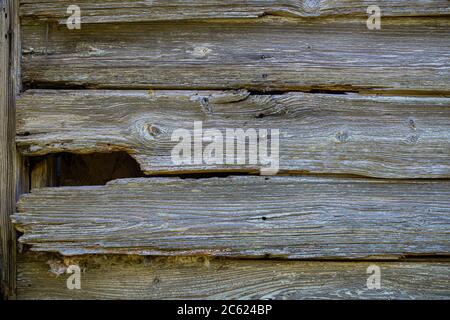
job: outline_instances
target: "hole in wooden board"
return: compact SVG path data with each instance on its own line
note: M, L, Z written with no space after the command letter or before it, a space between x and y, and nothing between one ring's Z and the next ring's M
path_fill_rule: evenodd
M39 157L30 157L31 188L36 188L50 186L80 186L103 185L110 181L118 179L145 177L138 164L131 156L124 152L116 152L114 153L103 153L81 154L61 153Z
M142 172L139 165L135 159L125 152L115 152L111 153L99 153L83 154L61 153L51 154L43 156L27 157L30 179L30 189L49 187L76 186L85 186L104 185L110 181L119 179L147 177L177 177L181 179L193 179L226 178L232 176L248 176L256 174L245 172L192 172L169 174L161 174L147 175Z

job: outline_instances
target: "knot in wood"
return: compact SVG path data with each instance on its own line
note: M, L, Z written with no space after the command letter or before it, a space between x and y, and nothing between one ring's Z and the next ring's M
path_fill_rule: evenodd
M134 121L131 127L131 131L132 131L134 137L138 140L144 143L150 141L152 141L156 139L161 135L165 133L165 132L162 128L146 119L139 119Z
M349 138L349 133L346 131L341 131L337 133L336 134L336 138L338 142L343 143L347 142Z
M303 9L305 12L312 13L318 13L320 8L321 0L304 0L303 5Z

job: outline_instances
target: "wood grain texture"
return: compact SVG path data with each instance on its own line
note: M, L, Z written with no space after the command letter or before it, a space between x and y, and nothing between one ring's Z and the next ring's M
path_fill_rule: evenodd
M270 15L277 15L297 17L320 17L338 15L367 16L366 9L375 3L373 1L355 0L340 0L336 1L328 0L256 0L252 1L232 0L156 0L152 1L118 0L95 1L91 0L78 0L77 5L82 9L82 23L132 22L167 20L199 19L255 18ZM375 2L381 9L384 17L396 16L450 15L450 6L447 0L435 0L431 1L417 0L383 0ZM58 21L58 23L65 24L68 16L67 8L75 3L68 0L49 1L45 0L21 0L21 16L50 21Z
M19 58L18 39L17 6L18 2L13 0L0 1L0 248L0 257L1 261L0 272L0 296L6 299L14 299L15 295L16 273L15 267L16 249L16 243L15 232L10 221L10 215L15 211L16 193L16 177L18 174L16 171L16 152L14 143L15 129L15 98L19 85L19 77L18 66Z
M282 300L305 299L450 299L450 264L434 262L376 262L381 270L381 289L369 290L366 285L367 269L374 262L315 262L256 260L209 260L202 257L166 259L135 258L128 260L119 257L103 256L88 259L78 258L66 260L45 256L36 256L28 254L21 257L18 266L18 299L197 299L273 299ZM79 264L83 271L81 275L81 290L68 290L66 284L68 275L64 273L68 264Z
M57 152L72 152L79 153L125 151L134 157L147 174L216 171L240 171L255 172L267 165L235 164L179 164L172 162L171 153L178 140L170 141L175 129L186 129L193 133L194 121L203 121L203 129L218 129L224 136L227 128L280 129L280 171L285 172L300 172L350 174L388 178L450 178L450 98L365 96L356 94L338 95L294 93L263 95L256 95L243 91L94 91L32 90L27 92L18 100L17 143L21 151L27 155L39 155ZM206 141L203 148L211 143Z
M365 89L436 92L450 92L450 75L448 63L450 56L450 21L447 17L421 18L383 18L382 30L368 30L365 18L298 19L266 17L258 20L202 21L107 24L84 24L80 30L69 30L66 26L34 21L23 23L24 80L27 85L41 87L54 87L75 86L103 88L214 89L249 89L258 91L279 90L308 90L318 88L333 90L360 90Z
M234 177L226 178L194 179L164 178L148 178L116 180L104 186L47 188L34 190L31 194L23 195L18 205L19 212L12 217L15 227L25 234L18 240L36 251L48 251L71 255L97 253L138 254L145 255L187 255L204 254L214 256L245 257L324 258L355 258L397 256L408 254L448 254L450 250L449 232L450 220L450 181L405 181L292 177Z

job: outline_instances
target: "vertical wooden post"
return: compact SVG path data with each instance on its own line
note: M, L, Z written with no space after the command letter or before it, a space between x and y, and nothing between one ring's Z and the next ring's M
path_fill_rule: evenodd
M17 192L20 188L17 183L19 175L17 169L17 165L20 161L17 155L14 141L15 137L15 98L20 89L19 62L20 60L18 20L18 0L0 0L0 115L0 220L1 266L0 278L1 288L1 296L5 299L14 299L16 294L16 237L15 232L9 217L15 210Z
M36 163L30 172L30 181L29 179L30 188L33 189L55 186L57 178L56 175L56 158L52 155L48 155L46 158Z

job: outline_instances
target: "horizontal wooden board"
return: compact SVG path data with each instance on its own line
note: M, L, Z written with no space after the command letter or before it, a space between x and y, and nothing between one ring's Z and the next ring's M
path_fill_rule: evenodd
M450 73L448 63L450 56L450 19L441 17L429 18L382 18L382 30L367 30L366 18L298 19L265 17L261 19L253 20L194 22L170 22L107 24L84 24L80 30L69 30L66 26L41 22L24 23L22 27L24 56L23 69L24 81L29 86L78 86L104 88L225 89L240 89L245 88L259 91L276 90L308 90L314 88L334 90L355 90L368 89L437 91L450 92Z
M91 0L78 0L76 4L81 8L83 23L127 22L163 20L198 19L219 18L225 19L230 18L255 18L267 15L279 15L297 17L312 17L338 15L358 15L363 16L367 15L367 8L375 3L382 9L383 16L450 15L450 6L447 0L435 0L431 1L417 0L385 0L377 1L353 0L324 1L316 0L255 0L251 1L235 0L156 0L152 1L118 0L95 1ZM57 20L60 24L65 24L68 16L67 8L75 3L68 0L49 1L45 0L21 0L21 17L31 17L44 20Z
M147 174L189 172L222 171L243 171L254 172L269 165L235 164L202 164L174 164L171 153L178 140L171 141L172 133L177 129L186 129L193 133L194 121L202 121L204 130L216 128L225 136L227 128L256 129L280 129L280 155L279 166L282 172L299 172L351 174L388 178L450 178L450 98L365 96L356 94L341 95L292 93L267 95L257 95L244 91L86 91L32 90L27 92L18 100L17 113L17 144L25 155L39 155L58 152L72 152L79 153L125 151L131 154ZM203 147L208 146L211 142L205 141Z
M306 299L450 299L449 283L450 279L450 264L434 262L419 263L407 262L315 262L256 260L209 260L202 257L166 259L134 258L130 260L119 257L92 257L87 259L79 258L62 260L57 258L27 254L21 257L18 264L18 299L243 299L275 299L279 300ZM69 264L80 265L83 271L81 275L81 290L68 290L66 283L68 276L65 271ZM381 288L368 290L366 282L369 275L367 271L368 267L375 264L381 270Z
M106 253L154 255L187 255L204 254L213 256L307 258L355 258L397 256L412 254L448 254L450 250L450 181L404 181L302 177L235 177L224 178L194 179L164 178L146 178L115 180L105 186L44 188L23 196L18 204L19 212L12 217L17 229L25 234L18 240L31 246L33 250L57 252L67 255Z

